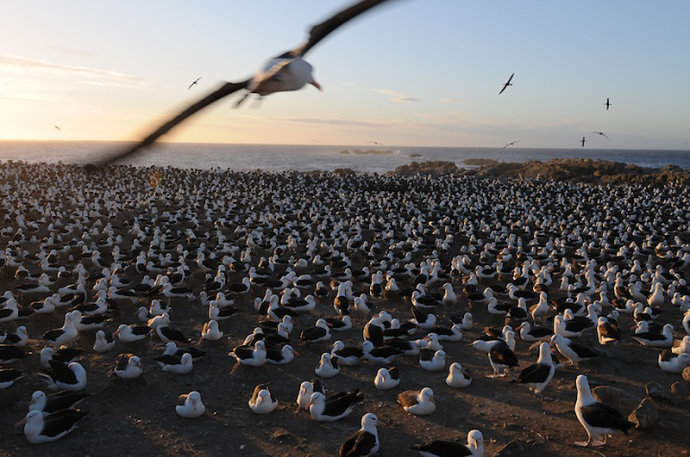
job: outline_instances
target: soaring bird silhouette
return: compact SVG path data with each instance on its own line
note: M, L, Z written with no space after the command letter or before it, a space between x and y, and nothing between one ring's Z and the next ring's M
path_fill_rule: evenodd
M581 140L581 144L583 148L584 147L586 142L586 138L583 136Z
M201 77L197 77L192 83L191 82L187 89L189 90L190 89L195 85L198 85L198 81L202 78Z
M337 28L370 9L389 0L362 0L348 7L326 20L312 27L305 43L272 59L265 67L250 78L237 82L226 82L218 88L171 118L142 140L124 151L120 151L100 160L99 164L103 165L134 155L153 143L186 119L204 108L221 99L238 91L245 90L245 94L236 102L235 106L240 105L250 93L255 93L264 96L277 92L299 90L307 84L311 84L320 89L320 85L313 79L311 65L303 59L306 53Z
M503 146L503 148L506 148L513 145L519 141L520 140L515 140L511 142L510 142Z
M502 88L499 93L499 95L503 93L505 91L508 86L512 86L511 82L513 78L515 73L514 72L504 84Z
M609 98L607 98L605 103L606 109L606 110L610 110L609 109L612 104L610 102Z
M597 135L604 136L606 139L610 140L610 139L604 132L600 131L594 131L591 133L599 134Z

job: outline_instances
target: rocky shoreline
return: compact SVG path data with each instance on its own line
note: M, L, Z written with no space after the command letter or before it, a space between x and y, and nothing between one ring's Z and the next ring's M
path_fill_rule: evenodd
M412 162L411 164L398 167L386 175L393 176L430 175L434 176L455 175L471 175L491 177L501 177L537 179L598 184L618 184L667 185L690 185L690 170L684 170L678 166L670 165L660 168L647 168L619 162L587 159L554 159L546 162L538 161L531 161L519 163L498 161L487 159L466 159L463 164L475 167L470 169L461 168L449 161Z

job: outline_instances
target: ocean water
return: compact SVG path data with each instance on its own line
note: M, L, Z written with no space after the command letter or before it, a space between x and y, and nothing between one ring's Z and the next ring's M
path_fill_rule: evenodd
M656 168L671 164L690 170L690 151L589 149L469 148L362 146L271 145L239 144L162 143L126 163L138 165L151 165L209 169L217 167L241 171L255 170L274 171L295 170L300 171L323 170L331 171L340 168L349 168L359 172L385 173L400 165L408 164L414 161L443 160L451 161L462 168L464 159L475 158L493 159L509 162L520 162L533 160L546 161L555 158L586 158L608 160ZM11 160L76 163L83 164L96 160L103 155L123 148L129 143L111 142L64 142L0 141L0 161ZM352 151L356 149L380 151L378 154L367 154L341 153L345 150Z

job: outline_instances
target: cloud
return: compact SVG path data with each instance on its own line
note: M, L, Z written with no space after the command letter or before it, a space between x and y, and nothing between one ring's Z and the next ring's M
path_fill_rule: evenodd
M88 67L64 65L48 62L41 60L29 59L22 57L0 54L0 65L35 69L74 75L83 75L120 82L137 83L141 83L145 81L143 78L118 72Z
M379 93L388 96L390 101L397 102L414 102L419 100L410 96L388 89L375 88L373 89L369 89L373 92Z
M339 118L335 119L304 118L285 118L284 121L299 123L321 124L330 125L351 126L358 127L381 128L386 128L390 126L389 124L381 122L346 119Z
M72 55L86 57L92 57L98 55L92 52L83 50L71 48L67 48L55 46L49 46L50 49L53 49L67 55Z

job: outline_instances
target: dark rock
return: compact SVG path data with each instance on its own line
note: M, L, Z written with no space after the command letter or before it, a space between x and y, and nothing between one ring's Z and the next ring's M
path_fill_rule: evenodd
M673 185L690 185L690 171L681 169L677 167L667 167L655 169L641 167L634 165L611 161L571 158L573 159L553 159L546 162L536 161L530 161L519 163L496 162L492 163L482 163L478 161L470 160L472 164L481 164L479 168L470 173L485 176L503 176L517 178L532 178L562 181L609 184L641 184L658 186Z
M403 176L428 175L434 176L453 175L458 175L463 173L463 170L457 167L454 162L446 161L437 161L417 162L413 162L408 165L397 166L392 172L385 173L388 176Z

